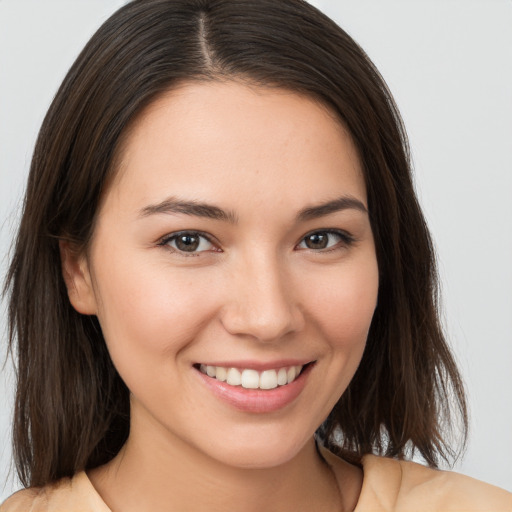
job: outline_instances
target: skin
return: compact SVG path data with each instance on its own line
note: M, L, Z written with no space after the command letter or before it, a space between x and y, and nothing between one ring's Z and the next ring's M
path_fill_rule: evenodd
M361 471L329 453L327 465L315 450L313 435L346 388L360 363L377 298L378 270L362 171L354 144L340 122L324 105L294 93L233 82L188 83L161 96L137 120L124 143L118 172L103 198L88 255L77 255L64 242L61 246L64 272L72 305L81 313L97 315L112 359L131 392L131 432L126 444L114 461L89 473L91 481L112 510L234 510L242 508L246 511L353 510L363 481ZM313 362L300 395L279 410L265 413L241 411L213 394L194 365L214 361L252 361L268 363L289 359ZM207 218L193 214L160 211L168 198L206 203L227 211L226 218ZM185 230L202 232L207 235L195 253L180 252L168 235ZM348 207L307 218L299 212L341 198L350 199ZM328 243L326 248L308 247L305 236L317 231ZM330 230L341 230L341 235L325 233Z

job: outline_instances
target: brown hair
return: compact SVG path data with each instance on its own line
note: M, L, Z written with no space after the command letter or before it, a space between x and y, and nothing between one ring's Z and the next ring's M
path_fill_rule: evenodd
M284 88L316 98L334 110L353 137L364 169L371 223L375 239L380 279L378 302L363 358L351 383L317 434L326 446L355 460L370 452L402 457L417 449L431 467L456 455L445 430L453 424L449 411L456 411L462 422L462 441L467 431L466 405L461 380L438 321L436 270L431 240L413 189L406 135L393 99L379 73L359 46L329 18L301 0L135 0L117 11L93 36L69 71L44 120L34 152L19 231L5 289L10 295L9 312L10 346L17 349L17 385L14 426L14 454L19 475L24 485L40 485L110 461L124 443L129 433L129 393L110 360L97 318L78 314L70 304L62 275L58 244L64 238L85 251L93 231L99 199L113 173L123 135L140 112L159 95L183 81L235 79Z

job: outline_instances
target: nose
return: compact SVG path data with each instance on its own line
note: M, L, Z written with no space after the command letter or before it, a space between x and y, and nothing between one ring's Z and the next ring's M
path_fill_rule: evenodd
M277 341L288 334L300 331L304 325L304 319L303 312L297 300L292 280L285 268L279 264L276 258L264 257L259 259L251 258L246 258L243 264L232 270L225 292L227 299L221 315L221 320L224 327L230 334L248 336L263 342L270 342Z

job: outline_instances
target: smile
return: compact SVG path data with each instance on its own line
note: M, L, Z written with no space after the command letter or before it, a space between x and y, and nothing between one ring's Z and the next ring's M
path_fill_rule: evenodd
M304 366L298 365L266 370L260 372L253 369L247 369L229 368L218 366L213 366L201 364L198 369L204 374L219 381L235 387L240 386L246 389L254 389L269 390L292 383L300 374Z

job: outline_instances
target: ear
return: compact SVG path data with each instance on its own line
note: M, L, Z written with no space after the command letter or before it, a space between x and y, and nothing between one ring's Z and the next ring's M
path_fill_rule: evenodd
M87 315L95 315L97 312L97 305L92 282L89 266L84 254L75 247L70 242L61 240L59 244L63 277L66 285L69 299L72 305L77 312Z

